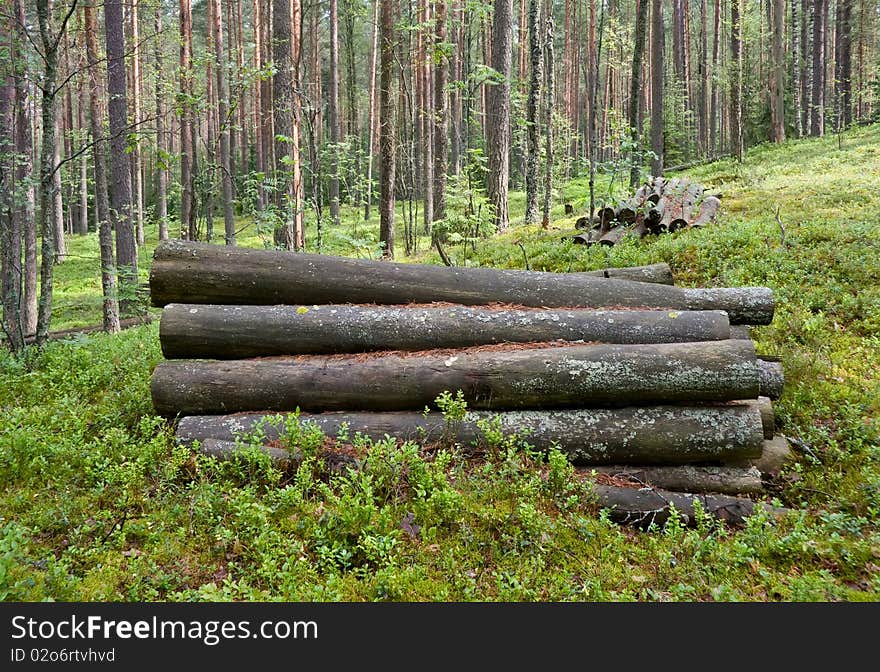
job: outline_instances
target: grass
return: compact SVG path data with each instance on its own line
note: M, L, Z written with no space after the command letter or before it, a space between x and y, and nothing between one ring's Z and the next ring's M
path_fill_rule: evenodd
M872 125L829 138L753 148L742 166L725 160L687 172L725 195L717 225L605 248L584 248L563 240L579 214L565 220L560 201L551 231L519 226L467 249L452 245L450 255L460 263L523 268L526 255L530 268L563 271L667 261L681 286L768 285L776 291L778 306L773 324L754 330L759 351L781 357L788 381L777 407L779 431L798 440L796 459L773 483L768 497L796 511L778 523L757 515L740 531L705 520L692 530L675 521L649 534L616 527L598 510L586 485L558 453L534 454L523 437L503 437L484 455L460 447L370 442L351 436L364 455L361 473L328 474L316 449L325 439L299 424L290 427L290 439L307 457L295 473L280 473L255 454L238 463L220 463L174 446L171 426L152 414L148 377L161 356L156 323L112 336L97 334L56 342L19 360L0 352L0 598L8 600L501 600L876 601L880 595L880 261L878 250L880 192L870 187L880 179L880 127ZM70 258L56 269L55 329L100 322L97 240L91 236L70 239ZM325 252L372 255L378 222L360 223L349 212L346 225L327 233ZM586 192L582 180L565 186L565 196L580 206ZM141 270L144 281L155 232L150 227ZM261 239L249 229L240 242L259 247ZM425 250L414 260L436 262L436 255ZM451 402L446 411L452 419L461 409ZM512 199L521 218L522 195Z

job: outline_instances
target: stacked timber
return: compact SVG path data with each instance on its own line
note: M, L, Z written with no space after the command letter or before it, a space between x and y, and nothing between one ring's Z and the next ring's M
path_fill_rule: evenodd
M578 228L589 229L573 237L572 241L577 244L612 246L628 236L643 237L648 234L660 234L685 228L702 227L713 221L721 204L720 195L707 193L703 186L686 178L673 178L668 180L662 177L652 177L628 198L619 203L616 207L604 206L590 219L583 217L578 220Z
M782 390L781 366L758 356L744 325L770 323L775 306L769 288L687 289L673 286L668 265L580 273L558 273L403 264L167 241L157 247L150 277L152 304L164 307L159 335L165 360L154 369L151 385L154 407L160 415L179 419L176 439L217 457L235 457L243 438L258 435L271 459L285 468L298 463L296 446L281 447L281 432L264 418L298 414L299 422L314 423L330 438L346 427L349 435L450 442L477 449L489 446L485 421L493 417L504 432L516 432L539 450L556 446L598 480L600 502L619 508L620 520L660 521L663 513L642 511L648 499L624 491L660 487L690 498L716 492L723 511L751 511L756 504L740 496L761 492L763 456L775 446L772 401ZM463 420L451 423L439 413L423 413L443 393L462 391L469 411Z

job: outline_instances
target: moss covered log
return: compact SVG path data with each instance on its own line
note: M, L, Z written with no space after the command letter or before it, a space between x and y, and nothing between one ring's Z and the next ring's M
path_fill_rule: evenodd
M358 303L395 304L444 302L477 305L497 302L536 307L629 308L659 308L681 310L726 310L732 323L767 324L772 320L774 302L772 290L763 287L686 289L665 285L577 274L410 264L210 245L174 240L161 242L155 252L150 274L151 302L156 306L179 303L238 304L253 305Z
M559 340L612 343L658 343L724 340L730 336L728 316L720 311L666 311L516 310L458 306L422 307L335 305L311 306L248 306L169 304L163 312L160 327L160 340L165 358L208 358L229 359L276 355L349 353L382 350L426 350L434 348L459 348L508 342L528 343Z

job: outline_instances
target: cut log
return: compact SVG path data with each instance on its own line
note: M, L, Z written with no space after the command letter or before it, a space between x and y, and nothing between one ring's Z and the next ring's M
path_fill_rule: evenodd
M481 427L496 425L505 434L519 433L537 450L545 451L556 445L576 465L594 465L632 463L647 465L672 465L757 460L762 451L763 439L760 416L752 405L735 402L723 405L626 407L614 409L579 409L547 411L532 410L499 412L468 411L464 421L448 423L440 413L423 414L418 412L287 414L246 413L222 416L192 416L181 418L176 431L177 442L185 445L212 440L234 443L237 438L257 437L267 445L281 438L285 426L294 421L317 425L327 437L336 437L344 427L351 437L359 434L379 441L387 435L403 441L418 441L423 444L444 441L483 449L489 444Z
M571 239L575 244L590 245L594 244L598 238L597 231L591 229L591 231L573 236Z
M646 214L645 223L648 228L658 227L662 221L665 210L665 201L658 199L658 202L651 207Z
M478 305L496 302L535 307L578 307L587 308L622 307L716 310L727 310L732 323L767 324L773 317L773 293L769 288L692 289L623 280L596 278L579 274L409 264L200 244L174 240L161 242L156 251L150 277L153 305L176 303L240 304L250 305L362 303L393 304L444 302Z
M222 460L232 460L239 456L250 447L232 440L221 440L206 438L199 441L199 450L204 454ZM294 465L294 458L290 451L282 448L263 445L255 448L268 457L274 466L283 470L287 469Z
M782 394L784 386L784 373L781 363L777 362L772 362L758 359L760 382L760 395L768 397L771 399L778 399Z
M607 246L612 246L619 242L628 231L627 226L619 225L604 234L598 241L600 245Z
M763 442L760 457L744 460L736 459L725 462L726 465L735 467L754 466L763 474L774 475L778 473L788 461L794 457L789 442L783 435L775 435L770 439Z
M698 199L702 194L703 188L698 184L691 182L686 184L679 198L679 202L677 210L677 215L669 222L669 229L671 232L688 226L689 222L691 218L691 214Z
M618 209L617 214L617 221L623 224L630 224L635 222L637 214L641 206L642 201L638 200L636 197L622 203Z
M731 327L731 339L751 340L750 326L746 325L737 325Z
M699 501L702 509L705 513L737 526L743 525L748 517L761 507L775 518L785 514L787 510L774 507L747 499L725 495L700 495L650 488L617 487L595 484L593 489L598 499L598 506L609 510L611 520L620 524L646 529L653 524L660 527L666 523L670 516L671 506L675 508L683 518L683 523L693 527L696 523L695 501Z
M774 475L778 473L783 467L793 456L789 442L784 436L778 435L769 440L765 440L762 449L761 457L751 463L763 473Z
M160 326L160 340L164 356L169 359L186 358L233 359L279 355L355 353L382 350L428 350L436 348L459 348L508 342L527 343L562 340L604 343L666 343L722 340L729 337L729 320L723 311L673 311L515 310L457 306L445 307L360 306L354 305L294 306L234 306L199 304L170 304L164 309Z
M697 227L704 226L714 220L721 203L720 199L715 196L707 196L700 205L697 216L688 224L693 227Z
M256 451L266 456L273 466L283 471L294 471L303 462L301 453L274 446L260 445L253 446L232 441L217 440L208 438L199 442L198 450L203 454L224 461L230 461L242 458L246 454L252 451ZM350 468L359 470L360 466L359 461L348 453L325 448L319 451L318 456L323 462L329 472L343 474Z
M608 206L604 206L598 210L597 214L601 228L607 228L616 216L615 208Z
M759 396L757 400L749 400L742 402L751 404L758 408L761 415L765 439L770 439L774 438L775 432L775 416L771 399L765 396Z
M622 479L640 485L648 485L669 490L700 493L743 494L756 494L762 491L761 473L756 467L726 467L691 465L669 466L619 466L595 466L596 471L618 479Z
M177 360L161 362L154 370L151 383L152 397L157 413L164 416L225 413L244 411L421 410L445 391L462 391L470 409L501 409L622 406L637 400L644 405L654 403L720 401L757 398L759 390L759 368L751 342L725 340L695 343L636 345L570 345L562 347L490 346L482 349L412 353L384 353L213 361Z

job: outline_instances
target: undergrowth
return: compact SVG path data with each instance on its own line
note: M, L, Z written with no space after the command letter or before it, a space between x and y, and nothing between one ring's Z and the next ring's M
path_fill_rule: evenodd
M516 225L504 234L449 249L455 263L567 271L667 261L681 286L768 285L777 293L774 323L753 330L759 351L781 357L786 374L785 392L776 405L778 431L794 439L796 459L770 483L768 496L794 511L779 522L756 514L739 530L705 518L693 529L674 519L661 530L644 533L613 525L594 502L589 483L557 452L535 453L524 436L496 435L492 449L477 454L467 446L371 441L359 436L326 437L298 420L285 428L286 443L302 455L295 468L281 471L255 449L236 462L218 461L173 444L173 425L152 414L148 378L161 357L156 323L111 336L92 334L55 342L18 360L0 351L0 598L7 600L689 600L876 600L880 592L880 281L878 246L880 193L870 186L880 180L880 127L848 131L839 150L836 137L751 149L743 166L727 160L691 170L689 176L724 194L718 223L704 229L627 241L613 248L575 246L568 240L585 199L585 180L568 183L563 194L577 209L565 219L560 198L551 230ZM96 242L93 235L70 239L71 256L57 268L55 329L101 322ZM339 230L326 232L324 252L374 256L376 225L350 219ZM327 469L320 448L329 438L355 446L361 469ZM461 415L461 403L450 397L440 401L450 423ZM260 247L259 236L244 234L241 242ZM140 268L145 281L152 237ZM433 251L412 260L438 262Z

